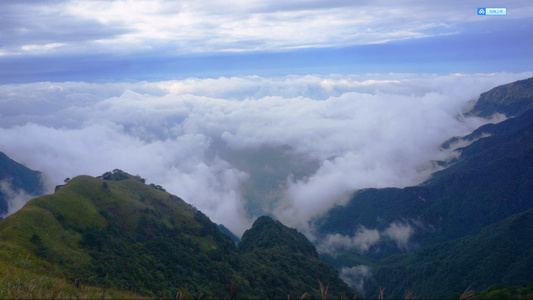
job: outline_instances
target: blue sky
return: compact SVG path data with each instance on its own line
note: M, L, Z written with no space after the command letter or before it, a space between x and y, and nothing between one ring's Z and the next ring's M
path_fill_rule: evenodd
M76 1L64 0L42 1L8 1L1 1L0 64L0 83L21 82L78 80L89 81L160 80L176 78L256 75L277 76L289 74L372 73L462 73L521 72L531 70L533 34L528 25L533 23L533 7L528 0L518 1L330 1L134 1L127 0L101 1ZM477 7L507 7L508 16L477 16Z

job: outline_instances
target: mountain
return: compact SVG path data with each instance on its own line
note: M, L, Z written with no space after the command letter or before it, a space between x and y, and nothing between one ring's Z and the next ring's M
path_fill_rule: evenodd
M480 97L468 115L475 115L481 117L489 117L495 113L499 113L504 114L508 117L516 116L528 110L533 108L533 82L533 78L517 81L512 83L496 87L487 92L481 94Z
M223 225L222 224L218 224L217 226L220 231L230 237L232 241L234 241L237 245L240 241L240 240L236 235Z
M0 151L0 215L7 214L9 207L9 200L16 197L18 195L22 194L38 196L44 194L45 188L41 182L42 177L40 172L31 170L23 165L18 163L11 159L4 153Z
M420 185L402 188L365 189L354 192L347 204L334 207L324 215L314 220L319 238L319 247L328 251L333 251L334 255L322 254L321 258L342 272L363 266L368 270L364 279L359 278L359 286L369 295L377 296L381 288L385 288L390 297L404 297L405 291L413 291L417 297L449 297L451 293L464 291L469 285L480 291L494 284L517 285L532 283L533 279L526 271L531 269L533 246L530 235L532 226L530 218L533 205L533 112L533 78L494 88L482 96L469 114L486 117L500 112L511 118L496 124L484 125L465 137L456 137L442 144L442 149L456 154L456 158L445 162L435 162L446 168L433 174L430 179Z
M238 246L247 261L258 262L247 265L254 277L250 281L251 287L256 282L265 282L268 287L267 293L254 292L253 295L259 295L263 298L277 299L284 298L299 298L303 296L300 291L305 290L307 296L323 299L327 296L334 298L344 297L353 298L357 294L347 292L348 286L342 281L337 279L338 275L334 269L319 260L315 247L305 236L294 229L289 228L267 216L258 218L250 229L245 232Z
M174 195L167 194L162 187L155 185L146 185L143 179L115 169L98 178L80 175L52 194L33 199L20 210L0 222L0 263L14 269L1 247L21 248L33 260L35 274L53 274L53 278L62 278L73 285L93 286L118 291L131 291L138 295L173 298L178 296L216 298L257 298L300 297L305 293L313 297L320 297L320 282L330 286L329 293L334 297L353 296L354 292L341 281L334 270L312 256L304 256L287 249L277 252L259 245L251 252L244 253L236 247L234 242L201 212ZM280 241L291 240L292 231L279 224L278 231ZM256 225L249 230L260 233L262 226ZM305 239L297 242L308 247L310 242ZM318 270L314 273L301 274L307 270Z
M448 168L436 173L426 182L418 186L402 188L368 189L357 191L346 205L334 207L322 218L316 221L320 233L324 235L337 233L345 235L355 235L360 226L382 230L394 222L409 224L414 231L413 239L417 242L411 246L416 248L461 237L465 235L477 233L482 227L501 220L511 215L533 208L533 155L533 110L529 110L517 117L495 124L485 125L464 139L468 139L487 133L493 134L475 141L468 146L456 150L461 154ZM394 251L389 248L378 253L374 253L379 256L385 256Z
M301 233L294 229L286 227L280 221L274 221L271 217L263 216L258 218L250 229L245 232L239 245L239 249L246 253L252 252L258 249L269 250L279 248L295 254L301 254L308 257L317 258L318 256L314 245Z
M527 285L533 283L533 229L533 210L529 210L483 228L478 234L434 246L418 251L389 257L378 262L372 269L373 277L368 279L365 284L365 291L370 291L369 297L377 297L379 293L379 286L387 287L387 296L393 298L400 298L404 296L406 291L412 291L414 298L442 298L450 297L452 291L463 291L470 287L473 291L480 291L492 285Z

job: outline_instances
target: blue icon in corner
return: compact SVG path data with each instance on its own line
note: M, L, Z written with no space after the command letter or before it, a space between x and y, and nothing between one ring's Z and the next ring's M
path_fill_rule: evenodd
M496 16L506 16L507 14L507 9L502 7L498 8L477 8L477 15Z

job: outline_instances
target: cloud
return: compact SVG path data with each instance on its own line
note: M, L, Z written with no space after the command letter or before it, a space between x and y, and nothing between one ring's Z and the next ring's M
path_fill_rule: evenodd
M407 251L411 248L409 243L415 231L409 223L392 222L388 227L381 231L377 229L369 229L361 225L357 229L354 234L350 236L338 234L329 234L319 240L317 248L319 252L334 253L345 250L357 251L362 254L364 254L372 250L379 251L379 245L390 240L395 243L398 248L403 251Z
M183 135L173 140L159 140L147 142L127 134L122 126L109 122L87 125L80 129L58 129L29 123L23 126L16 126L9 129L0 129L3 145L11 145L22 151L11 156L20 161L27 161L30 157L32 168L43 170L51 183L60 184L64 178L85 174L96 176L116 168L145 177L150 181L161 185L169 191L182 197L192 203L219 223L223 223L240 235L250 225L244 218L234 216L245 216L239 193L239 185L247 178L245 173L233 168L225 162L215 158L205 162L198 154L204 153L210 144L205 136L190 134Z
M256 215L267 213L274 214L279 220L291 226L306 230L308 221L336 204L343 203L351 192L358 188L413 185L425 180L435 169L431 160L445 160L452 153L440 150L440 145L449 138L467 134L489 120L459 117L481 93L497 85L531 76L532 73L510 74L487 74L418 75L410 74L336 75L285 76L268 78L256 76L209 78L199 78L154 82L92 83L84 82L47 82L0 85L0 149L12 158L46 174L53 184L60 184L64 178L84 174L95 176L116 168L139 175L181 197L203 211L212 219L240 235L248 227ZM405 238L405 227L398 227L390 230L389 237L401 245ZM365 232L370 238L360 244L361 250L373 243L371 232Z
M395 222L397 223L392 223L386 228L382 234L385 237L387 237L394 241L399 249L406 251L409 247L409 241L414 232L414 230L410 225L406 223L404 224Z
M423 182L436 170L432 161L446 160L453 153L440 150L444 137L463 136L488 121L487 120L459 117L470 107L469 100L477 99L477 93L458 82L467 78L450 76L433 81L417 80L410 80L389 84L372 94L351 92L346 92L338 97L334 97L319 103L324 107L318 108L313 112L321 111L313 120L312 133L308 132L306 143L299 143L301 151L310 155L320 161L320 167L312 176L290 181L283 201L279 201L274 213L283 222L296 227L305 227L308 220L322 213L328 208L336 204L343 204L348 200L349 192L361 188L405 187ZM302 118L301 123L292 126L288 133L303 132L308 122ZM406 94L404 88L411 90L412 94ZM305 109L311 109L311 104ZM416 88L410 84L417 84Z
M370 248L377 244L381 240L381 236L379 231L375 229L368 229L364 226L360 226L357 230L353 236L347 236L336 233L337 234L330 234L325 237L323 241L321 241L318 247L318 251L332 253L344 250L355 250L362 254L369 252Z
M0 217L4 218L10 215L15 212L21 208L30 200L36 196L27 193L20 189L14 189L11 184L11 180L9 178L5 178L0 181L0 193L6 201L8 210L3 214Z
M99 40L112 38L127 33L129 30L119 26L108 26L95 20L83 19L78 18L74 15L65 12L65 8L73 1L41 1L37 4L30 1L3 1L0 5L0 16L2 28L0 35L0 53L17 55L30 54L62 53L66 50L67 52L80 51L80 47L88 47L84 51L90 51L90 45Z
M363 265L357 265L359 266L347 267L342 267L339 274L341 279L345 282L351 287L355 289L359 292L364 295L364 290L363 288L364 280L368 277L372 276L372 274L369 266Z
M189 53L258 51L274 51L315 47L333 47L380 43L458 33L461 25L476 22L487 22L489 18L478 18L473 11L473 7L463 1L452 1L445 4L410 1L399 3L384 0L380 1L246 1L235 0L229 1L131 1L125 0L103 1L41 1L38 6L30 1L3 1L0 7L3 12L0 52L20 55L42 53L48 51L55 53L93 52L122 53L126 52ZM531 8L528 1L514 1L511 8L514 12L505 18L524 18L530 16ZM45 45L63 44L55 49L46 49Z

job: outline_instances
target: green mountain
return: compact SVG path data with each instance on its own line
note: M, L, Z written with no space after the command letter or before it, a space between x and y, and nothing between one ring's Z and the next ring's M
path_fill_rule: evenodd
M223 233L227 235L237 244L241 241L240 240L236 235L223 225L222 224L218 224L217 226L219 230Z
M253 295L260 295L264 298L278 299L283 298L298 298L302 297L301 291L306 290L306 295L315 298L323 298L327 296L334 298L345 297L352 298L357 295L352 292L345 292L350 288L342 281L337 279L338 275L334 269L319 260L315 247L305 236L294 229L286 227L280 221L275 221L269 217L264 216L258 218L250 229L245 232L238 247L242 252L246 261L253 262L247 266L253 275L249 281L251 286L257 286L257 283L264 282L268 287L266 293L254 292Z
M280 221L275 221L269 217L263 216L257 219L251 229L247 230L244 234L241 241L238 246L240 250L246 253L252 252L259 249L267 250L276 249L283 249L295 254L301 254L313 258L317 258L318 256L314 245L301 233L294 229L286 227Z
M470 287L473 291L481 291L493 285L527 285L533 283L533 229L533 210L529 210L483 228L478 234L430 247L419 251L392 256L375 263L372 268L372 277L367 279L365 283L365 291L369 292L368 297L377 297L379 293L379 286L386 287L386 296L393 298L402 298L407 291L413 291L413 298L441 298L450 297L453 291L461 292Z
M8 189L14 193L21 191L27 194L36 196L41 195L46 191L41 181L41 173L37 171L34 171L14 161L1 151L0 153L0 182L4 182L6 184ZM0 191L0 216L8 211L8 203L10 196L6 190L3 187Z
M305 256L287 249L270 249L256 244L253 251L243 253L236 247L234 242L201 212L177 197L164 192L160 186L145 184L142 178L116 170L97 178L79 175L53 194L33 199L20 210L0 222L0 245L21 248L38 263L33 272L39 274L53 274L53 277L64 278L69 284L95 286L123 291L130 291L140 295L168 298L174 298L178 295L197 298L258 298L301 297L304 293L315 298L320 297L320 282L329 286L329 294L334 297L353 296L354 292L340 280L334 270L312 256ZM279 223L277 227L280 241L290 240L297 243L296 250L310 245L306 238L295 242L289 234L295 233ZM2 251L0 246L0 263L14 269L7 260L2 261ZM251 228L251 232L261 231L260 222ZM317 272L306 274L302 273L310 270Z

